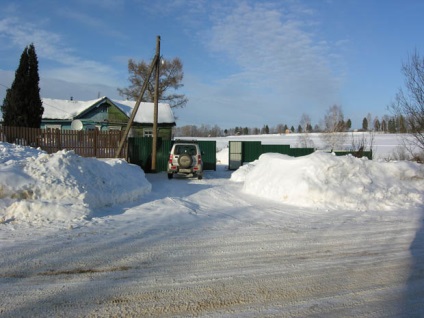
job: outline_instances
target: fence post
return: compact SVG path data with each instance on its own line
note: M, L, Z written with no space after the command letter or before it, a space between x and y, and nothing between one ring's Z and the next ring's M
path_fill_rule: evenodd
M98 144L98 137L99 131L96 127L96 129L94 129L94 157L97 157L98 149L97 150Z
M60 130L56 128L55 131L55 137L57 141L57 146L58 150L57 151L62 149L61 135Z

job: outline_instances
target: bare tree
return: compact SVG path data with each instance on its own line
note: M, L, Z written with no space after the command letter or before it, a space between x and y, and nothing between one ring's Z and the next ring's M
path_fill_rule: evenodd
M285 133L284 129L284 125L282 124L278 124L276 128L278 134L281 134Z
M182 82L183 76L183 64L179 58L175 58L172 60L163 60L163 61L160 67L159 92L159 101L169 103L171 107L183 107L187 104L188 100L183 94L176 94L175 91L183 86ZM118 88L119 95L135 100L137 100L140 93L140 90L148 76L150 67L149 63L142 61L138 63L131 58L128 63L128 66L130 86L126 88ZM155 84L153 75L149 80L149 82L146 93L142 101L147 102L153 102L154 98Z
M302 128L302 129L304 132L308 132L310 131L309 127L311 127L311 119L309 115L304 113L303 113L300 120L300 123L299 123Z
M307 133L300 134L298 135L296 145L301 148L315 148L315 145L312 139L308 133L306 132Z
M368 132L364 132L360 134L355 136L352 132L351 137L351 148L350 150L354 152L357 157L362 157L363 150L364 151L369 151L374 152L375 148L374 150L375 133L374 131L370 131Z
M343 112L341 106L337 105L330 106L326 113L324 119L325 129L324 127L324 132L343 132L345 131L344 118Z
M337 149L342 149L342 147L346 138L345 129L346 129L343 112L341 106L337 105L332 105L327 111L324 118L324 130L320 137L325 146L333 150Z
M399 118L403 117L405 121L406 127L409 130L413 137L410 141L410 149L418 148L424 153L424 57L423 59L416 50L409 58L407 62L402 65L402 72L405 77L405 90L399 89L392 107L396 114Z

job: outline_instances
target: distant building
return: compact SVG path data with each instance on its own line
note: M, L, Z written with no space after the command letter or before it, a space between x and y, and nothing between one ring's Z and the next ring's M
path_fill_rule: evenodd
M101 131L118 130L124 130L127 124L136 103L135 101L124 101L112 100L107 97L103 97L95 100L85 101L77 101L72 98L69 100L65 100L42 98L44 110L41 124L41 128L45 128L65 130L86 130L97 129ZM148 137L153 135L153 125L154 103L141 103L140 105L130 132L130 136L143 136ZM158 108L158 137L165 139L171 139L172 133L172 127L176 125L174 116L171 108L169 104L159 103Z

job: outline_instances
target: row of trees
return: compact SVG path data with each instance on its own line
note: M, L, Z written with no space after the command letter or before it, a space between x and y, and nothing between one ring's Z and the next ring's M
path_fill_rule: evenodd
M392 116L384 115L381 121L376 117L372 122L372 124L369 124L370 122L366 116L363 120L362 127L362 131L370 131L390 133L406 133L411 132L411 128L407 126L407 121L403 115L399 113L399 115Z
M178 137L186 136L189 137L216 137L232 135L250 135L273 134L300 133L338 132L346 132L351 131L351 122L349 118L346 122L342 121L331 129L331 126L316 125L312 128L312 124L308 123L303 126L300 123L295 130L293 125L289 127L287 124L279 124L275 126L263 125L261 128L257 127L247 127L237 126L233 128L222 128L217 125L207 125L203 124L199 126L195 125L188 125L174 128L174 135ZM361 131L368 131L390 133L406 133L410 132L406 124L407 122L403 115L395 116L384 115L381 121L377 117L372 120L372 125L368 125L368 121L367 117L364 118Z

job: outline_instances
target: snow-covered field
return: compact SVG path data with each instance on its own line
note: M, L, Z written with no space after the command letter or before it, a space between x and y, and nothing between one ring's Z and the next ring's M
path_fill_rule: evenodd
M81 158L66 150L50 155L35 149L0 143L0 317L326 317L424 317L424 166L413 163L340 157L318 152L305 157L295 158L274 154L263 154L260 159L233 172L226 170L228 159L227 138L217 139L219 149L217 171L207 171L203 180L176 178L169 181L164 173L145 175L140 168L115 159L105 160ZM376 143L377 153L389 153L398 143L394 138ZM270 137L262 142L273 142Z

